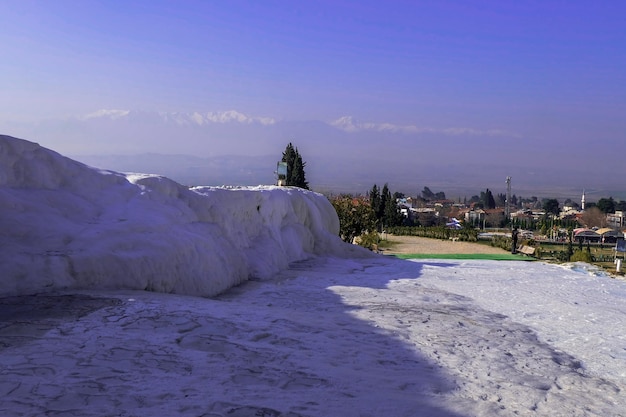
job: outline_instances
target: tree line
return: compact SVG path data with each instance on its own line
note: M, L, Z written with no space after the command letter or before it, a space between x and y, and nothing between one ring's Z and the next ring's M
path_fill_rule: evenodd
M359 236L363 246L370 247L379 240L378 233L388 228L402 225L405 219L400 210L396 200L403 195L397 193L392 194L387 183L381 188L375 183L366 196L355 196L347 194L330 197L331 202L337 213L340 221L340 237L347 242L352 242Z
M433 192L427 185L415 198L418 205L439 202L444 203L436 215L432 213L422 213L405 216L401 213L397 201L405 195L398 192L392 193L387 183L381 188L375 183L366 196L354 196L346 194L329 197L338 215L340 222L340 235L343 240L351 242L360 235L365 241L363 246L369 246L378 240L378 234L384 230L406 231L408 227L445 227L446 218L457 216L458 209L451 207L443 191ZM572 229L578 225L576 220L572 218L560 219L561 206L556 198L545 198L540 201L537 197L524 198L513 194L509 202L510 208L514 210L526 208L531 210L542 209L546 215L538 219L528 217L508 219L503 214L489 213L482 222L482 226L497 227L514 227L545 232L551 229L560 228ZM588 227L607 227L606 214L622 211L626 211L626 200L616 201L612 196L587 203L581 220ZM281 162L287 167L282 183L286 185L309 189L305 171L306 164L297 148L290 141L282 155ZM506 195L502 193L494 194L488 187L478 195L463 199L463 205L488 210L506 206ZM579 210L580 205L568 198L563 204ZM421 233L442 233L435 230Z

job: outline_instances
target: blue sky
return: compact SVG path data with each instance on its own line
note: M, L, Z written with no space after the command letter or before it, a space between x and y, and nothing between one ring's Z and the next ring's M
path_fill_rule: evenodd
M439 129L458 128L506 132L512 137L535 145L550 143L550 149L582 147L624 152L626 124L626 3L615 1L321 1L4 1L0 2L0 122L32 121L90 114L101 109L115 109L172 112L214 112L234 110L253 117L269 117L278 120L319 120L329 122L348 115L364 122Z
M0 5L2 62L3 113L15 113L15 117L82 113L108 108L178 111L229 110L279 117L327 119L349 114L363 119L401 123L512 125L534 115L541 126L541 113L553 111L562 117L596 112L598 105L609 114L623 114L626 89L626 25L622 22L626 6L622 2L560 1L537 2L371 1L176 1L5 1Z

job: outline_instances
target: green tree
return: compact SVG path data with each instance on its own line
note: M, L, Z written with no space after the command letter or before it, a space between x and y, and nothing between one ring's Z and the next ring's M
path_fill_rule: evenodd
M383 206L382 223L384 227L389 227L400 226L402 223L403 217L401 214L395 198L392 195L387 184L385 184L381 193L381 198Z
M481 198L477 195L472 195L468 202L470 204L474 203L475 204L481 204Z
M370 205L375 215L377 220L382 218L383 209L380 191L375 183L369 193Z
M578 210L580 206L579 205L579 204L569 198L565 200L563 205L566 206L572 207L573 209Z
M500 193L498 193L495 197L495 201L496 207L505 207L506 203L506 194Z
M296 158L294 164L293 173L291 179L293 187L294 186L305 189L309 189L308 183L306 179L305 174L304 168L305 164L296 149Z
M436 193L432 191L429 187L425 186L421 194L423 199L428 201L435 200L445 200L446 198L445 192L440 191Z
M304 168L306 164L303 160L296 147L289 143L282 155L282 161L287 164L286 186L293 186L306 189L309 189L308 183L306 179Z
M391 193L387 183L385 183L381 191L381 206L378 213L377 212L377 217L384 227L387 225L385 221L385 214L387 210L388 201L392 199Z
M377 185L374 185L368 195L371 208L375 216L378 228L400 226L404 222L404 217L401 213L396 201L398 195L403 195L399 193L392 194L387 183L386 183L380 191Z
M605 214L610 213L614 213L616 208L616 203L612 197L607 198L600 198L597 203L597 207Z
M342 239L347 242L352 242L354 238L362 235L366 233L375 231L376 227L376 218L373 210L368 201L362 197L354 197L347 195L343 195L331 199L331 203L336 210L340 223L340 230L339 234Z
M422 198L426 200L431 200L435 198L435 194L431 191L429 187L425 186L421 194L422 194Z
M545 199L543 203L543 210L548 214L558 215L560 212L559 203L557 199Z
M488 209L492 209L496 207L495 199L494 198L492 192L488 189L487 188L485 192L481 192L481 198L480 198L482 205L483 203L483 208Z

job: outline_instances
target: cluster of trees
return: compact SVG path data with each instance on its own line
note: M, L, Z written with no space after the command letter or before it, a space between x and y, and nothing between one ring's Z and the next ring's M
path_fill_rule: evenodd
M381 191L376 184L374 184L368 195L371 206L374 212L378 228L381 232L386 227L390 227L402 225L404 217L400 212L396 199L404 197L401 193L392 194L387 184L384 185Z
M282 162L285 162L287 166L287 171L285 181L286 186L293 186L305 189L309 189L309 188L304 169L306 164L303 160L297 148L290 142L286 148L282 155Z
M506 200L506 196L503 194L493 195L492 191L487 188L485 191L481 191L480 196L476 195L473 196L468 200L463 201L466 205L473 204L479 208L488 209L492 209L498 207L504 207Z
M479 207L485 209L492 209L506 206L506 193L498 193L494 195L492 191L488 188L484 191L481 191L480 195L474 195L469 200L465 199L464 204L471 204L473 203ZM513 194L511 197L510 205L511 209L520 208L523 206L530 206L534 208L541 208L541 203L537 197L524 198Z
M429 187L425 186L421 194L421 195L423 199L428 201L437 200L445 200L446 198L445 193L443 192L439 192L435 193L431 191Z
M340 222L340 236L344 241L352 242L357 238L361 239L360 244L368 248L378 241L378 232L385 228L403 225L404 216L400 212L396 200L403 195L398 193L392 194L387 184L381 189L375 184L367 196L354 196L347 194L330 197L331 203L337 212Z
M487 188L485 192L481 192L480 198L480 202L482 203L483 208L488 209L492 209L496 208L496 202L494 197L491 191Z
M540 201L535 196L528 199L517 198L513 195L511 203L511 207L518 207L527 206L531 208L541 208L547 212L555 214L559 214L560 208L557 198L545 198ZM605 214L612 213L616 211L626 211L626 201L622 200L618 202L612 197L607 198L601 198L596 202L587 202L586 204L585 211L595 207ZM576 202L566 198L562 206L570 206L575 209L580 209L580 205Z
M545 199L543 202L543 209L546 214L558 215L560 212L560 208L559 203L557 199Z
M534 230L539 231L543 234L546 234L548 230L555 228L560 229L566 229L580 227L576 219L566 219L552 218L548 216L544 216L537 220L525 218L515 218L511 220L509 226L512 227L516 227L519 229Z
M488 209L492 209L498 207L504 207L506 203L506 194L498 194L494 195L491 190L487 189L485 191L481 191L480 195L474 195L470 198L465 197L463 200L463 205L469 205L473 204L479 208ZM432 192L429 187L424 187L424 189L421 193L421 199L425 201L446 200L446 196L444 192L441 191L436 193ZM521 199L514 195L511 197L511 203L512 207L515 207ZM461 199L459 198L459 203L461 203Z
M612 197L607 198L600 198L596 204L590 203L589 207L595 206L601 211L606 214L610 213L614 213L616 211L626 211L626 201L622 200L616 202Z

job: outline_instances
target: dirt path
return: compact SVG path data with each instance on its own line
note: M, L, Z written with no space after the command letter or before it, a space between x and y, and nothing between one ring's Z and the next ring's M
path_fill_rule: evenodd
M505 250L484 244L427 238L412 236L403 236L387 235L386 238L391 244L389 247L384 249L384 253L391 254L499 254L508 253Z

